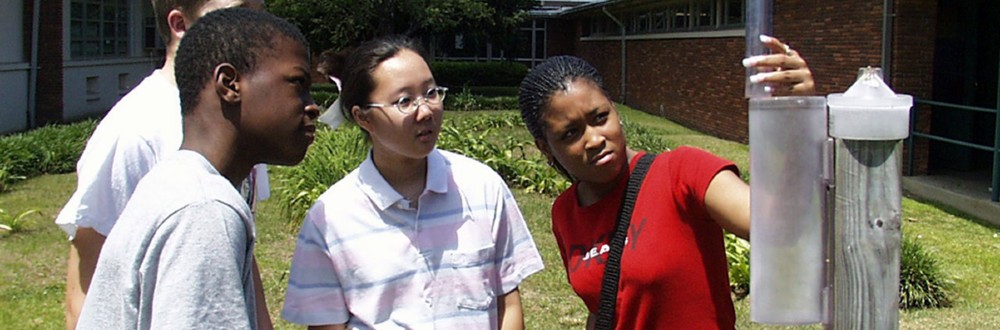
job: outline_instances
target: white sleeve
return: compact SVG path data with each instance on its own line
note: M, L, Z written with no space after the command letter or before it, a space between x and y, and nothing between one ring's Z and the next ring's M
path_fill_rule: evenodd
M117 220L139 181L145 176L156 162L156 155L147 141L140 136L130 135L116 135L118 132L95 132L77 164L77 188L55 221L72 239L78 227L91 227L101 234L107 236Z

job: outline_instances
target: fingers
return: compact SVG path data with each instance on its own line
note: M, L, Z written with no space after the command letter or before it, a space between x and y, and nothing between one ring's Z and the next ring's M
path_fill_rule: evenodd
M774 93L781 95L813 95L815 88L813 78L806 62L797 51L793 50L789 45L771 36L761 35L760 40L772 51L772 55L763 55L755 56L744 59L742 64L748 68L757 68L759 73L749 77L752 83L764 84Z

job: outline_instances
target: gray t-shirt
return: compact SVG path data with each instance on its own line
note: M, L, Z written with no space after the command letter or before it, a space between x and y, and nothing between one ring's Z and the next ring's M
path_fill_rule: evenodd
M78 324L78 329L237 329L256 329L255 299L251 269L254 244L254 222L248 206L231 183L219 174L205 158L196 152L183 150L158 164L142 179L105 242Z

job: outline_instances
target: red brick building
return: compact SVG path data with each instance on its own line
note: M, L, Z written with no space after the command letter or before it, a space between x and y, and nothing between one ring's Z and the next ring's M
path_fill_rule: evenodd
M936 136L913 138L912 163L909 148L904 148L904 172L912 165L912 175L960 172L979 173L981 189L987 192L1000 160L994 160L999 122L996 118L998 63L1000 7L987 1L965 0L845 0L839 1L773 0L773 34L789 43L807 59L816 79L818 95L843 92L855 81L858 68L868 66L882 67L887 81L897 93L910 94L917 98L915 132ZM740 63L745 49L743 16L744 0L682 0L670 1L626 0L597 2L569 9L547 22L549 41L547 56L570 54L586 58L602 72L612 97L632 107L676 121L681 124L726 139L747 142L747 102L743 95L745 73ZM932 106L926 102L941 102L976 108L980 111L968 111L942 106ZM972 146L941 142L941 137L980 146ZM623 57L621 26L625 28Z

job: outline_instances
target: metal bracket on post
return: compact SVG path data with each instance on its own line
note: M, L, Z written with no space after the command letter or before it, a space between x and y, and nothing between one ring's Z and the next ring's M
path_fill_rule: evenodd
M822 323L825 329L832 329L834 317L833 316L833 297L834 291L832 287L834 282L834 230L836 187L835 175L836 171L836 142L834 138L828 137L823 144L823 149L824 165L822 179L826 194L824 206L823 232L824 282L824 286L822 294L823 304L823 308Z

